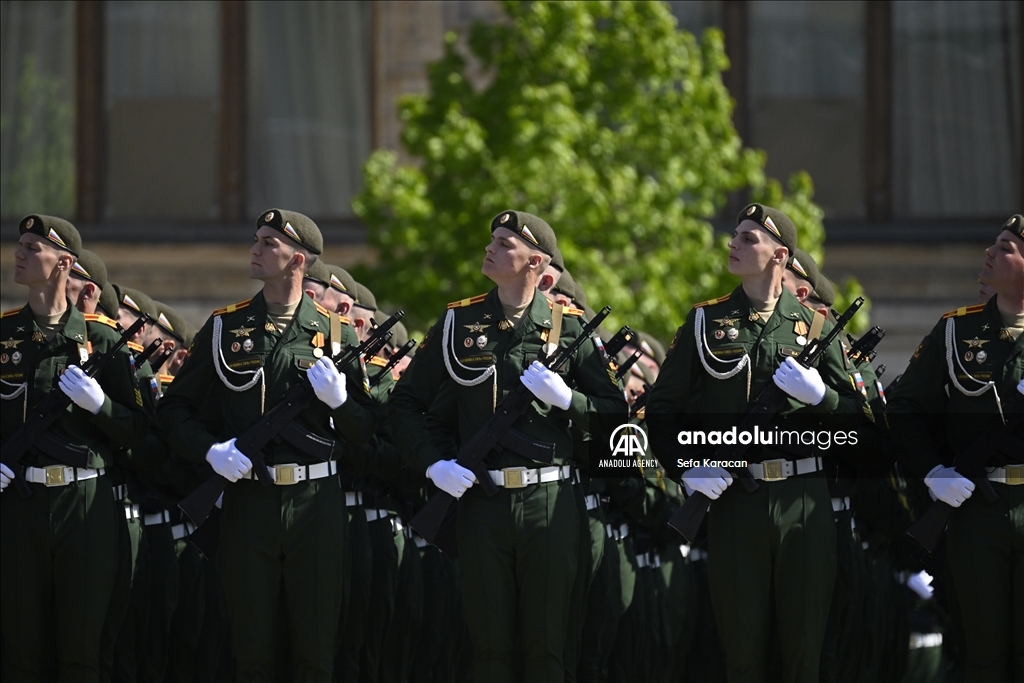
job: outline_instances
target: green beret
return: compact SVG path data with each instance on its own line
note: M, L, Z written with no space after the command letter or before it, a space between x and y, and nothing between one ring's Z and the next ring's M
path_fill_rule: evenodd
M559 248L555 246L551 255L551 265L556 268L560 272L564 272L565 268L563 257L561 252Z
M82 249L78 255L76 261L72 267L72 275L76 275L80 278L94 283L102 289L107 283L107 270L105 265L101 258L90 250Z
M304 278L321 284L328 288L331 284L331 273L327 265L318 259L305 270Z
M583 289L577 281L575 284L575 293L572 297L573 301L576 303L578 308L584 309L587 305L587 298Z
M154 301L148 295L136 289L125 287L120 287L120 294L119 305L129 309L137 315L144 313L150 317L155 319L159 315Z
M820 301L830 308L835 304L835 293L833 285L828 278L823 275L819 275L818 282L812 294L812 296Z
M781 243L788 248L791 254L795 252L798 245L797 231L790 218L777 209L757 203L752 203L743 209L739 214L736 221L737 226L745 220L751 220L758 223Z
M519 235L528 242L552 257L557 247L557 240L554 232L547 222L536 216L525 212L509 210L496 215L491 224L492 233L499 228L505 228Z
M640 342L639 346L644 353L657 362L659 366L664 363L666 355L665 349L661 342L648 333L639 330L636 334L640 337Z
M573 299L577 288L575 281L568 270L563 270L558 282L551 289L552 293L560 293Z
M1019 214L1015 214L1008 219L1004 224L1001 231L1009 231L1018 237L1024 239L1024 216Z
M160 328L166 332L172 335L180 341L185 341L183 336L186 325L185 321L175 310L163 303L158 301L153 301L157 314L154 318Z
M305 249L317 255L322 254L323 248L323 240L321 232L315 223L305 215L295 212L276 209L266 210L256 222L257 229L265 225L280 232Z
M80 235L76 228L69 222L57 217L35 214L24 217L19 225L19 234L31 233L46 239L59 248L69 252L77 257L81 253L82 243Z
M396 350L402 347L408 341L409 337L407 330L401 321L398 321L391 329L393 335L389 343L390 346Z
M817 289L820 276L820 271L815 261L808 253L799 248L792 251L787 262L787 269L810 284L813 291Z
M337 290L345 293L355 299L356 283L350 274L344 269L339 266L333 265L327 265L330 275L330 286Z
M119 306L119 296L113 285L107 282L103 286L98 304L105 312L107 316L113 319L117 318Z
M378 310L376 301L372 292L364 285L357 282L355 290L355 305L374 312Z

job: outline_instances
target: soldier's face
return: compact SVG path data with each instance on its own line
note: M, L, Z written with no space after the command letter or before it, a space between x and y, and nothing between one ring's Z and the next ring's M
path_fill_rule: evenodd
M812 290L808 282L799 277L787 268L784 272L782 282L783 286L802 303L810 294Z
M290 273L289 266L296 253L295 248L285 242L283 238L279 238L280 233L268 226L262 226L256 231L254 243L250 251L250 278L264 281L281 278Z
M742 277L761 275L774 260L779 260L779 250L787 251L776 241L756 222L749 220L743 220L735 230L733 239L729 243L730 253L728 267L730 273Z
M519 277L528 269L532 258L541 259L526 244L519 236L506 228L498 228L492 234L491 242L487 245L481 271L484 275L495 281L513 279Z
M995 243L985 251L985 261L978 278L998 294L1019 298L1024 290L1024 241L1009 231L1003 231L998 237Z
M87 281L73 275L68 278L66 290L67 296L76 306L80 306L80 297L83 289Z
M73 258L69 253L52 246L48 241L32 233L24 233L19 240L19 245L15 252L15 266L14 281L19 284L28 285L38 284L48 281L59 272L69 268Z

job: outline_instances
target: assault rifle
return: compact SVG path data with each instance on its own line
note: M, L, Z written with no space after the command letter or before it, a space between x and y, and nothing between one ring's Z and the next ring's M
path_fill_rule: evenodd
M49 429L64 413L72 401L58 386L53 389L28 412L25 421L0 449L0 461L14 472L14 486L22 498L28 498L32 493L19 466L22 459L29 450L35 448L57 461L76 468L86 468L88 460L89 447L70 444L49 433ZM95 377L102 367L118 353L143 327L150 318L143 313L106 352L92 354L79 367L90 378Z
M852 336L848 335L847 336L851 344L848 354L849 359L858 367L872 359L875 348L885 335L885 330L875 325L863 336L858 340L853 340Z
M615 374L616 380L620 380L629 373L630 369L639 359L644 354L639 348L634 354L629 357L618 369Z
M987 477L985 466L991 456L998 452L1003 452L1010 458L1017 461L1024 450L1024 396L1014 390L1014 395L1002 405L1007 421L995 419L967 449L956 456L954 466L959 473L974 482L976 488L988 502L995 502L999 497ZM930 553L935 550L953 507L942 501L936 499L928 509L907 531L907 535L916 541Z
M496 407L494 414L460 449L455 462L476 474L476 479L487 495L494 495L498 491L487 471L486 458L496 446L505 444L507 436L516 432L511 427L528 409L534 399L533 393L521 382L517 382L515 389L509 392ZM455 499L444 491L437 491L410 521L410 525L422 538L434 544L450 506ZM590 337L610 312L610 307L605 306L584 328L581 334L568 346L559 348L555 353L540 361L549 369L557 372ZM520 435L515 438L528 441L531 437ZM552 449L546 457L549 463L554 454ZM521 449L510 446L510 450L517 451Z
M263 485L271 485L274 481L265 462L265 449L272 440L285 440L307 452L314 452L324 460L329 460L333 452L333 442L320 439L300 428L292 421L315 400L315 393L310 383L304 378L289 389L279 402L235 441L236 448L250 459L253 471ZM226 487L228 480L215 473L177 505L197 528L205 521ZM389 330L404 316L404 311L399 311L382 324L373 328L366 340L358 346L350 346L331 361L340 369L358 359L360 355L372 356L386 343L391 334Z
M758 397L753 407L737 427L738 431L752 432L756 426L764 431L787 403L789 395L770 380ZM702 493L694 492L666 523L691 543L695 541L703 519L711 503L710 499ZM835 326L824 339L810 340L796 359L804 368L810 368L824 353L864 303L864 299L860 297L839 317ZM741 460L750 444L737 443L719 446L714 459L729 460ZM749 494L756 491L759 486L747 467L726 469L737 478Z
M375 387L391 369L395 367L399 361L415 347L417 343L415 340L409 340L391 356L387 363L379 373L369 380L371 388Z

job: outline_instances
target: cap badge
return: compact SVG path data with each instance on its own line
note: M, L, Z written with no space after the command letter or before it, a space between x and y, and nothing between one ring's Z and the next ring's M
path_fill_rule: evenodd
M283 229L285 233L291 237L295 240L301 243L302 240L295 229L291 226L289 222L286 222Z
M527 226L523 225L521 232L522 235L535 244L540 244L536 238L532 233Z
M159 324L163 326L170 331L173 332L175 331L172 325L165 315L165 314L161 312L158 317Z
M91 279L91 276L86 269L80 265L80 263L76 261L72 266L72 270L89 279Z
M509 213L505 213L500 217L499 222L499 223L503 224L509 221L510 215Z
M29 217L26 221L25 223L25 227L28 231L29 230L33 227L34 223L34 218Z
M67 248L67 246L57 233L52 229L49 229L47 237L53 242L61 246L62 247Z
M798 260L799 259L794 258L792 262L793 269L795 270L806 279L810 277L809 276L806 270ZM766 219L770 221L770 218Z
M337 276L332 274L330 278L330 285L333 287L342 291L347 291L344 285Z
M756 205L752 205L747 209L746 213L748 216L753 214L757 211L757 207Z
M125 294L122 299L122 303L123 303L137 311L141 312L139 305L127 294Z
M273 220L275 215L273 211L271 211L266 213L264 217L264 221L269 222Z
M781 233L772 220L770 216L764 216L764 226L769 229L772 233L781 238Z

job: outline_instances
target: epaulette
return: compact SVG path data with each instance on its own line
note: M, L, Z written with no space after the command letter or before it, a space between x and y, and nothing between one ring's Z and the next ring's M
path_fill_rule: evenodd
M243 309L249 305L251 301L251 298L246 300L232 304L226 307L215 310L212 315L217 316Z
M379 356L374 356L365 362L366 364L375 366L382 367L386 366L388 362L387 360Z
M20 307L20 308L8 310L0 314L0 318L4 318L12 316L17 314L21 312L24 307Z
M948 312L943 315L943 319L946 319L955 317L959 317L980 312L986 308L987 304L983 303L959 308Z
M339 316L340 322L343 324L347 325L351 325L351 320L348 318L344 316Z
M586 313L583 310L567 306L563 306L563 315L567 315L577 317L583 316Z
M171 383L174 379L174 375L164 374L159 374L157 377L159 382L162 384L167 384Z
M327 309L318 303L314 302L317 310L321 315L329 317L330 313Z
M116 330L120 327L116 321L101 314L84 314L83 316L86 322L94 322L106 325Z
M137 353L141 353L145 350L142 345L132 341L127 341L127 345L129 348Z
M447 304L447 309L452 309L464 307L479 303L485 300L487 293L485 293L473 297L452 302Z
M693 308L700 308L721 303L728 301L731 296L731 292L730 294L703 302L695 304Z

